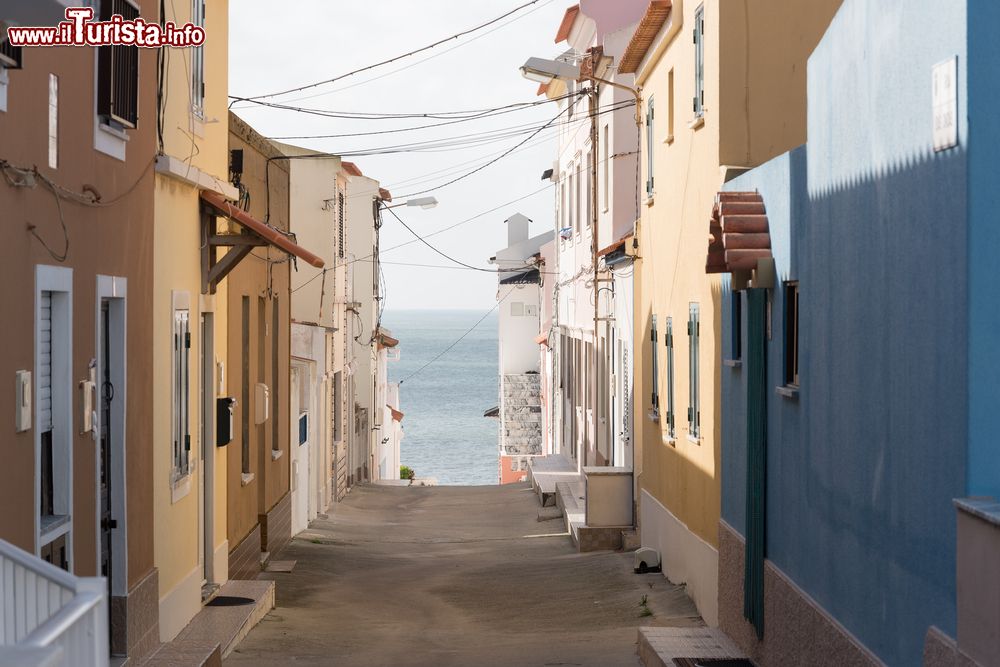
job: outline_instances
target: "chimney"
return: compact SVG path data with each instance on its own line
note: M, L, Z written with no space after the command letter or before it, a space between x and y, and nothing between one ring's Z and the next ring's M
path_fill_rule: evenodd
M508 247L513 246L519 242L526 241L529 237L529 227L530 219L520 213L516 213L510 218L506 220L508 227Z

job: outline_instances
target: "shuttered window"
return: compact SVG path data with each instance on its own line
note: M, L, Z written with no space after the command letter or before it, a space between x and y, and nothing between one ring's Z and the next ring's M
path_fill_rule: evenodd
M700 326L699 303L690 303L689 308L688 335L689 341L689 393L688 426L689 434L694 438L700 438L700 402L699 398L700 390L699 348Z
M345 198L344 194L341 190L338 194L338 210L337 214L338 218L337 224L338 224L337 232L338 242L338 257L343 258L345 257Z
M108 120L129 128L135 128L138 120L138 46L110 45L99 47L98 66L98 114ZM126 21L137 19L140 14L138 6L129 0L100 0L100 21L109 21L113 15L120 15Z
M695 14L693 37L695 52L694 93L693 110L696 117L701 117L704 113L704 5L697 7Z
M654 189L654 103L652 96L647 102L646 123L646 167L647 171L646 188L647 197L652 197Z
M204 45L200 46L190 47L191 59L192 111L200 117L204 117L205 78ZM205 0L192 0L191 23L204 29L205 21Z
M173 445L172 454L173 472L175 478L185 475L189 472L189 463L191 442L190 429L190 356L191 338L189 320L190 314L189 310L176 309L174 313L173 324L173 362L172 366L173 388Z
M659 405L659 385L658 340L657 317L654 313L651 318L651 340L652 384L651 401L654 414L658 413Z
M668 436L672 438L676 437L675 416L674 364L674 345L672 321L672 317L668 317L666 320L665 344L667 357L667 408L666 423Z
M51 311L52 299L50 291L41 291L40 306L38 351L40 370L37 380L37 403L39 426L40 432L44 433L52 430L53 426L52 415L52 320Z
M22 61L22 47L12 45L9 40L4 39L0 44L0 66L10 69L20 69Z

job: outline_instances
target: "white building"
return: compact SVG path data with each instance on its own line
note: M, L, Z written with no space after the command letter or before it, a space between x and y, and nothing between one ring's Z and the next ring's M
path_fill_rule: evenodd
M343 466L346 450L343 407L347 385L344 371L346 274L344 214L345 192L340 158L284 144L281 148L286 155L308 157L288 159L290 192L289 204L290 230L300 242L308 242L324 261L326 268L318 271L305 266L291 272L291 305L290 466L292 501L292 534L300 532L337 497L336 479L347 474L337 469L337 460Z
M528 460L533 456L544 455L540 365L538 342L541 318L541 247L553 240L553 232L548 232L529 238L529 219L519 213L506 220L508 228L508 246L498 252L491 261L498 267L498 301L500 401L499 483L523 481L527 475Z
M558 103L570 106L558 136L558 155L551 178L557 183L557 219L555 309L551 339L556 357L554 372L558 377L552 399L555 406L553 447L582 471L587 466L633 467L631 416L628 409L631 394L632 320L631 240L638 215L636 170L638 141L633 94L627 90L586 80L582 83L554 81L541 89L551 99L577 94ZM631 88L633 76L617 74L615 61L624 51L646 3L633 0L615 4L593 0L568 9L556 39L570 48L558 58L577 64L597 77Z
M376 396L378 412L380 417L375 427L378 440L376 448L378 479L387 480L400 480L400 445L403 435L402 424L403 414L399 409L399 383L389 383L388 378L388 363L400 359L399 340L391 336L391 332L383 328L379 331L376 348L377 352Z

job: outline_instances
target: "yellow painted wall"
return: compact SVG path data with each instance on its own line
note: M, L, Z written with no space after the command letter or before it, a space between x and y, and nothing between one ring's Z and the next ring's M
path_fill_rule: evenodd
M641 256L635 282L637 359L635 404L637 445L641 450L640 488L650 493L701 539L717 548L720 507L721 290L719 277L705 274L709 220L715 197L725 181L723 165L753 166L805 142L805 71L807 58L841 1L819 0L805 4L794 0L709 0L705 1L704 123L695 125L692 101L695 94L693 26L699 2L674 2L672 20L679 29L665 47L654 45L637 74L645 108L652 98L655 111L653 153L654 195L643 208L639 232ZM687 432L689 377L687 322L692 301L700 304L700 387L701 437L696 440ZM673 318L675 439L666 437L667 385L665 335L667 317ZM652 314L657 315L659 334L660 423L650 420L652 378L650 329ZM642 184L647 178L646 139L642 138ZM673 84L672 106L670 91L671 69ZM673 129L668 126L673 106Z
M201 564L199 558L200 475L204 472L200 461L201 435L201 273L199 187L176 177L157 172L154 198L154 258L153 415L155 563L159 571L160 619L161 639L168 639L184 626L200 607ZM206 86L205 111L202 118L192 113L190 86L192 52L188 49L164 49L166 102L163 123L163 152L191 168L182 175L197 182L200 171L221 184L228 181L227 83L228 79L228 0L208 0L206 10L205 80ZM190 491L175 500L171 482L172 458L172 395L171 374L173 334L173 291L189 292L191 334L189 414L192 440L190 458L196 465L189 479ZM214 448L214 442L203 443L215 451L214 498L214 535L211 544L204 545L207 556L226 542L227 448ZM227 360L227 290L224 282L215 294L215 358ZM190 20L190 1L166 4L166 18L180 24Z

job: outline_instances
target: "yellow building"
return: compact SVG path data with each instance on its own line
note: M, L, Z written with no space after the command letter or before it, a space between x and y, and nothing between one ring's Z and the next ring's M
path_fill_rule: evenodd
M201 610L203 595L228 579L226 447L216 447L215 421L216 397L227 396L225 360L227 351L227 299L225 282L207 293L203 276L203 234L201 193L206 190L236 201L240 193L229 183L227 102L228 78L228 0L166 3L166 19L180 25L190 21L204 26L208 38L201 48L163 50L159 131L161 155L157 158L154 207L153 324L153 421L155 561L159 574L160 640L169 641ZM195 14L204 7L205 16Z
M709 224L706 218L724 181L806 141L806 61L840 4L840 0L817 0L806 3L795 0L652 0L621 61L620 73L634 73L642 94L641 186L643 193L635 290L636 371L634 399L639 523L643 545L660 551L664 574L674 582L683 582L707 623L718 625L718 535L720 515L720 372L739 372L737 362L724 369L721 360L733 357L721 337L721 281L704 273Z

